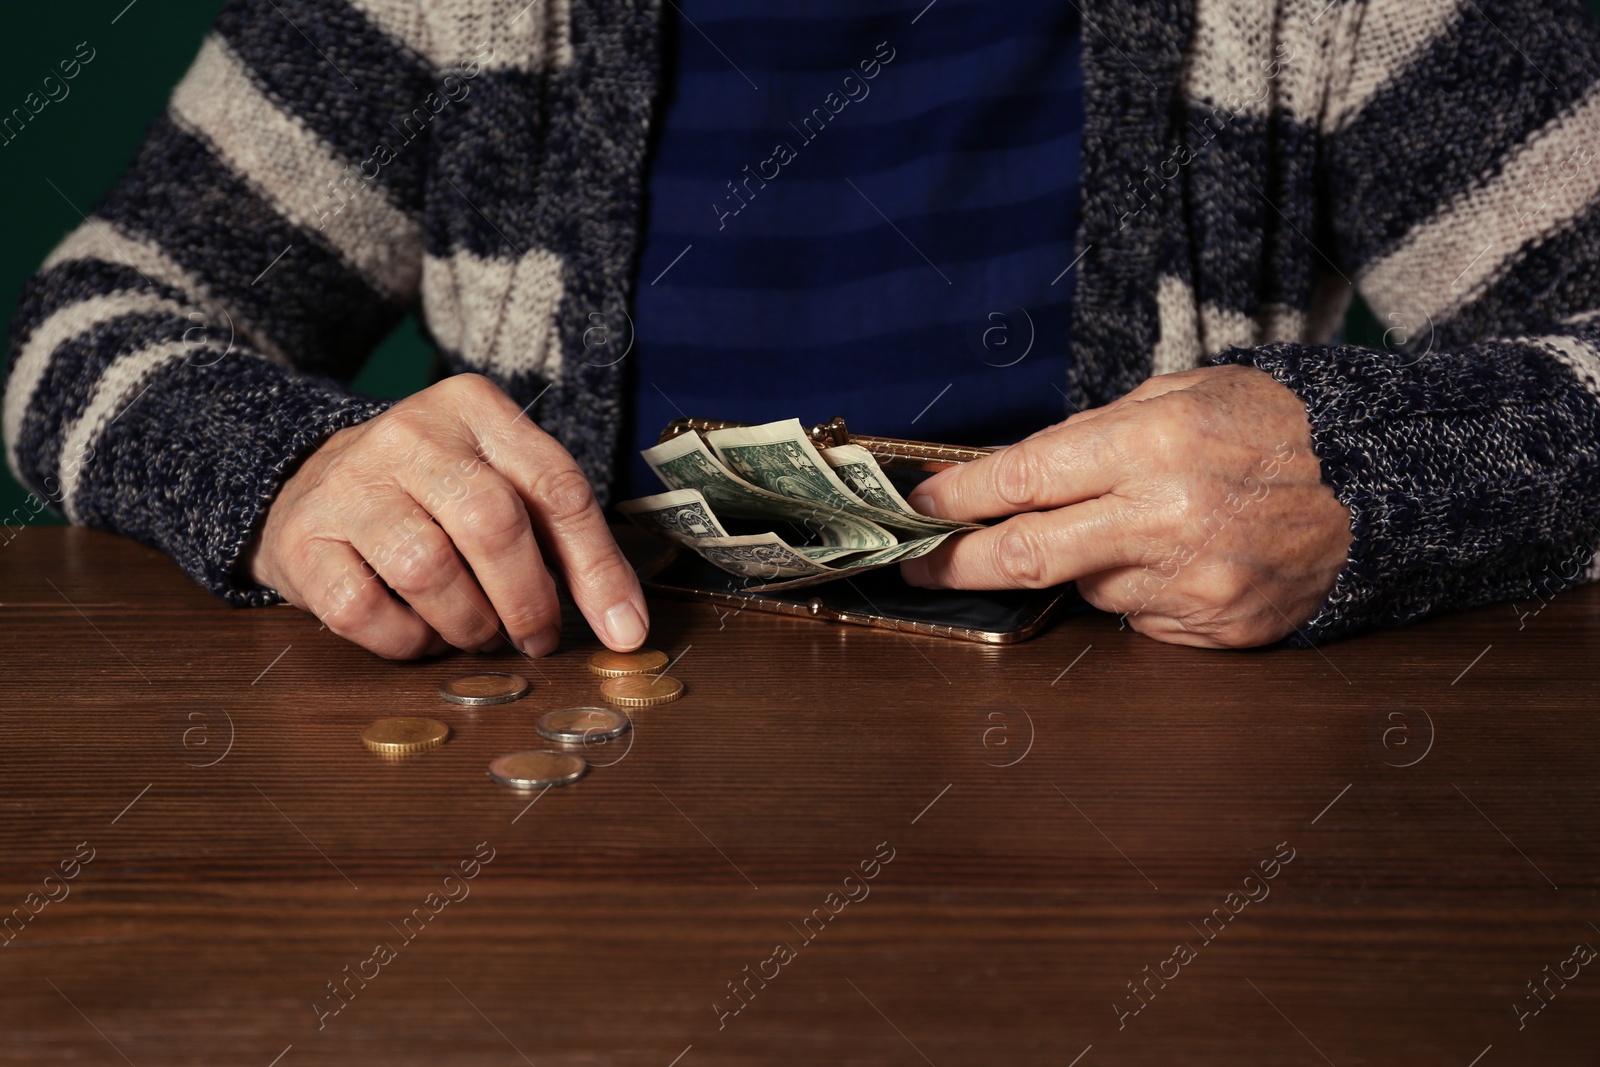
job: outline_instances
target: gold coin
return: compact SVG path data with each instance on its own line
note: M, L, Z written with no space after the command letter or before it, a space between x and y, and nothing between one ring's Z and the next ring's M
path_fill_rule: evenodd
M651 649L641 649L627 653L605 650L594 653L588 660L588 667L591 672L602 677L617 677L644 674L657 674L669 663L668 657L660 651Z
M533 750L500 756L490 763L488 773L494 781L509 788L527 790L567 784L583 776L588 764L576 754Z
M361 735L362 742L370 750L388 755L400 755L420 752L437 747L446 740L450 731L445 724L429 718L415 717L382 718L368 726Z
M451 703L475 706L498 704L513 701L524 695L528 688L528 680L518 675L500 672L489 672L462 676L440 683L439 692L442 699Z
M676 678L666 675L635 675L608 679L601 685L601 694L609 702L626 707L649 706L667 703L678 699L683 693L683 684Z

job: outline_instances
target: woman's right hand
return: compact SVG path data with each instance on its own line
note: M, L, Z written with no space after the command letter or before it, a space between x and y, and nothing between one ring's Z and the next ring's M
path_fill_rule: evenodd
M369 422L333 433L282 486L240 564L251 577L322 620L330 630L388 659L409 659L454 647L485 652L501 646L503 635L529 656L544 656L557 646L561 619L556 587L545 561L563 576L576 603L603 642L619 652L639 647L648 633L648 615L639 581L611 535L586 476L561 445L534 424L504 392L483 376L461 373L399 402Z

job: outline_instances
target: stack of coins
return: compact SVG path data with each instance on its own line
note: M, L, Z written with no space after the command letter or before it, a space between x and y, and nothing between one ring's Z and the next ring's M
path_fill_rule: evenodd
M601 696L611 703L624 707L654 706L674 701L683 694L683 685L679 680L661 672L669 663L668 658L658 650L643 649L630 653L621 653L605 650L595 653L589 660L589 671L606 679L601 686Z

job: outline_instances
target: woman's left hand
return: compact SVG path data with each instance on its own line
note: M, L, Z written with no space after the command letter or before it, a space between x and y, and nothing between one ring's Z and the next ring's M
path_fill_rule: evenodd
M1081 413L989 456L939 472L916 488L909 502L925 514L968 521L1011 516L992 527L952 536L931 553L900 565L910 585L966 589L1037 588L1074 580L1081 595L1096 608L1125 615L1133 629L1162 641L1206 647L1246 647L1279 641L1311 618L1334 585L1351 544L1350 514L1322 479L1304 406L1290 390L1256 368L1229 365L1153 377L1113 404Z

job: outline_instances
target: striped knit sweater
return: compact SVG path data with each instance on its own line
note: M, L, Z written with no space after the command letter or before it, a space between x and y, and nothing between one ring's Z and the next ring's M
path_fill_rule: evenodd
M1543 597L1591 578L1600 521L1600 175L1592 148L1600 112L1600 33L1579 0L1082 0L1086 105L1069 403L1081 409L1111 401L1149 376L1221 359L1266 369L1306 402L1325 478L1353 515L1354 543L1332 594L1301 634L1311 640L1499 599ZM417 304L448 369L490 375L568 447L606 500L619 451L626 362L586 358L585 330L626 307L639 233L643 160L659 74L656 0L232 0L126 175L26 286L10 340L3 432L13 471L69 519L158 545L207 587L240 605L276 599L237 572L237 559L286 474L326 436L385 408L344 385L407 309ZM1390 332L1382 350L1329 342L1355 284ZM917 27L908 13L896 63L916 63Z

